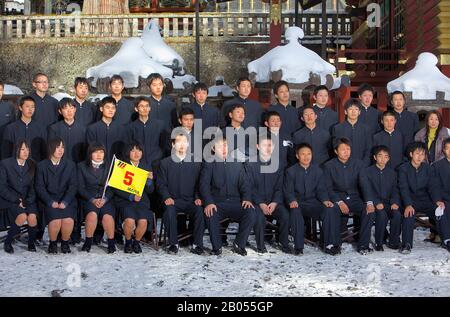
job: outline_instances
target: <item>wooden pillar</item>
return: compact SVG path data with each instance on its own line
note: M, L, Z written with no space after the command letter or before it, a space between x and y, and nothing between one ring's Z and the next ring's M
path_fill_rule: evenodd
M281 44L282 32L282 27L283 23L282 18L282 0L270 0L270 31L269 33L270 37L270 41L269 48L271 49L276 47Z
M442 110L443 122L445 127L450 127L450 109L448 108L443 108ZM448 77L450 77L450 65L443 65L439 68L441 68L441 72Z
M45 0L44 5L44 13L45 15L49 15L52 14L52 1L50 0Z
M31 13L31 0L25 0L24 3L24 15L30 15Z

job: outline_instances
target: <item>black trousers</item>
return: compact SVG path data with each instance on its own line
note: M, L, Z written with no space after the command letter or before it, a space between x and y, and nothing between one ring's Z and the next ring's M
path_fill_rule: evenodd
M288 247L289 223L289 212L282 204L278 204L271 216L276 220L279 227L279 236L280 242L283 247ZM259 206L255 206L255 213L256 219L254 228L256 243L258 248L261 249L265 248L264 236L266 225L266 216L263 212Z
M415 225L415 214L409 217L405 217L403 212L402 217L402 241L403 245L409 244L413 248L413 236ZM435 209L438 207L430 200L413 200L412 205L416 212L420 212L425 213L431 219L435 220Z

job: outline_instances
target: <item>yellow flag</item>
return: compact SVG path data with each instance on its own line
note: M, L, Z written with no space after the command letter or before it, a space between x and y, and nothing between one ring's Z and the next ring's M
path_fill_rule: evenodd
M113 187L118 189L138 196L142 196L145 185L146 184L149 172L139 168L132 165L116 159L114 162L114 165L112 173L107 186Z

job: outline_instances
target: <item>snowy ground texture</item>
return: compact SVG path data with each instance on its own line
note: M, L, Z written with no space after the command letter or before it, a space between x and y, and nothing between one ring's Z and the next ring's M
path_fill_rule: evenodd
M79 251L81 245L72 248L72 254L47 255L45 246L39 247L37 253L27 253L24 242L14 243L15 251L13 255L5 254L2 247L0 254L0 296L143 296L217 296L221 297L236 296L336 296L450 296L450 253L434 244L423 242L428 232L418 229L415 233L415 246L411 254L405 255L386 248L384 252L370 254L365 256L359 255L350 244L344 244L342 255L331 257L312 247L306 247L304 256L283 255L278 249L268 246L269 253L261 255L247 247L248 256L244 257L233 254L228 247L221 256L199 256L189 253L189 248L182 248L177 255L167 255L161 248L158 252L149 246L144 246L142 254L125 255L122 249L112 255L106 255L104 247L93 247L90 254ZM252 236L250 241L254 245Z

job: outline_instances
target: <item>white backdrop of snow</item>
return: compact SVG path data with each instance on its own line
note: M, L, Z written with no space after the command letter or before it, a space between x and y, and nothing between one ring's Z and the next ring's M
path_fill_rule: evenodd
M270 81L270 76L272 72L282 70L282 79L290 83L303 83L308 82L311 72L320 76L323 84L326 80L326 75L332 75L336 70L334 66L324 60L315 52L306 48L298 42L304 37L304 33L302 29L298 27L289 27L285 33L285 37L289 44L282 46L277 46L261 57L249 63L248 68L248 73L256 73L256 81L262 83Z
M438 61L437 57L431 53L426 52L419 54L415 67L400 77L388 83L387 88L388 92L391 93L397 90L404 92L412 92L413 99L422 100L432 100L436 99L436 92L439 91L446 93L444 99L450 101L450 79L443 74L441 72L437 67Z
M13 85L5 84L4 89L4 95L22 95L24 94L22 90L18 87Z

